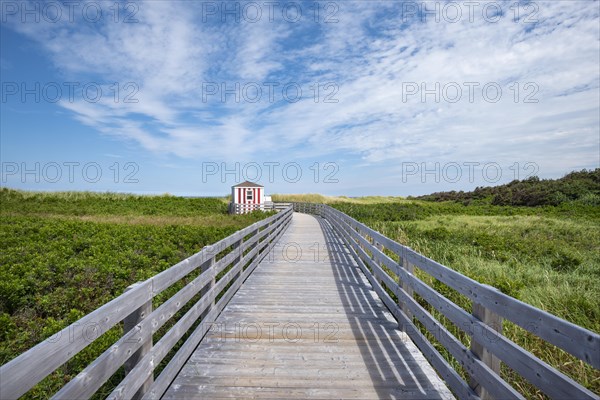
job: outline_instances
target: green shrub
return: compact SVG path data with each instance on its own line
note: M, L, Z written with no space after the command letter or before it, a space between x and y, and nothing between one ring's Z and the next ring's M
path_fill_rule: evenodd
M0 366L119 295L131 284L149 278L209 245L271 214L261 212L235 216L227 214L227 204L221 199L201 198L189 199L167 196L144 196L69 192L65 193L33 193L5 189L0 190L0 241L3 247L0 256ZM117 325L32 389L24 398L48 398L120 337L122 328Z

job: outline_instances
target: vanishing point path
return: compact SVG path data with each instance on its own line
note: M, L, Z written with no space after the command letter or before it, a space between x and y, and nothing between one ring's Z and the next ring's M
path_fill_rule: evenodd
M371 287L342 240L325 219L306 214L294 213L291 225L268 256L263 260L236 293L164 395L163 399L222 398L265 398L272 399L295 398L353 398L452 399L452 394L407 335L398 330L398 325Z

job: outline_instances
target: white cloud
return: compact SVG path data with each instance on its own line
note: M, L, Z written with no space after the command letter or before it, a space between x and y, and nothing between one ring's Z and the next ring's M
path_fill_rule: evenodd
M232 159L266 156L292 158L301 153L317 156L345 152L360 155L370 164L402 160L471 160L492 159L545 162L546 171L564 171L583 165L597 165L600 51L597 3L582 1L540 2L536 25L513 20L510 9L497 23L489 23L479 14L470 22L464 9L460 23L408 20L397 2L338 2L337 23L315 23L307 8L301 23L289 23L277 16L272 23L264 15L259 23L219 23L219 15L204 23L199 5L186 2L151 1L140 3L139 23L67 24L12 24L16 29L39 43L67 79L100 79L104 82L134 82L139 86L138 103L114 103L108 97L97 103L61 103L82 121L102 132L136 142L148 151L174 154L186 158L206 157ZM204 82L226 82L228 87L249 82L262 82L299 83L303 90L303 99L296 103L270 103L265 94L259 103L229 101L220 103L218 94L205 103L202 94ZM416 95L403 102L403 91L410 82L445 85L454 82L463 88L463 100L454 104L428 96L424 103ZM470 103L464 82L499 83L504 93L498 104L485 101L477 88L475 101ZM316 82L334 82L339 89L336 104L323 103L325 90L315 103L310 86ZM510 82L519 82L517 103ZM540 101L536 104L524 104L527 94Z

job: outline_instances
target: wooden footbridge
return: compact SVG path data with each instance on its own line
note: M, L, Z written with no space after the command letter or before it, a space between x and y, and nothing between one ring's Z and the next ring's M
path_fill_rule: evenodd
M599 399L597 395L501 335L503 320L509 320L594 368L600 370L600 335L553 316L470 279L399 244L327 205L296 203L279 213L233 234L150 279L131 286L125 293L0 368L0 399L13 399L21 396L115 325L123 324L123 336L54 395L57 400L91 398L114 374L123 378L108 397L112 399L283 398L324 398L474 399L478 398L519 399L524 397L501 378L501 368L510 369L554 399ZM470 298L472 308L468 312L419 279L416 270L434 277L440 285ZM445 327L450 322L471 338L468 347ZM163 303L152 305L158 295L171 288L181 288Z

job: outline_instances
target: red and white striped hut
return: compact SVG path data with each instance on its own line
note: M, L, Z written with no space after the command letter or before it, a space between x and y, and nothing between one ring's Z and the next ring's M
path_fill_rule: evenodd
M230 212L234 214L241 214L250 212L256 210L264 210L265 197L264 192L264 186L248 181L232 186L232 201L230 205Z

